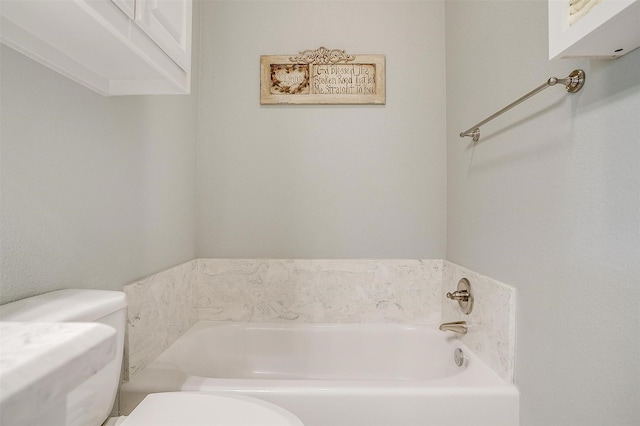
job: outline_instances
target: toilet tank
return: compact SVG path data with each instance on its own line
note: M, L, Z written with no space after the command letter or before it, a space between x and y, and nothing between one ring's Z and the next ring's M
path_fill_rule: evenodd
M118 345L116 358L105 367L69 394L67 401L67 426L100 426L110 414L116 397L121 372L126 319L126 297L123 292L100 290L83 290L69 289L56 291L20 300L0 306L0 320L18 322L24 321L39 322L95 322L104 324L115 328Z

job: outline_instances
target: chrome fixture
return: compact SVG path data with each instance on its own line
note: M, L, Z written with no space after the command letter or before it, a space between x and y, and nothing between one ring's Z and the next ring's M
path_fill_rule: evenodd
M463 335L467 333L467 325L466 321L453 321L455 322L450 322L442 323L438 328L442 331L451 331L456 333L463 334Z
M551 77L544 83L502 109L465 131L460 133L461 138L468 136L472 138L473 142L477 142L480 137L480 127L521 103L550 86L553 86L559 83L564 84L568 93L575 93L581 90L584 85L586 76L584 70L577 69L572 71L567 78L561 78Z
M470 282L466 278L462 278L458 283L457 290L452 293L450 292L446 293L446 297L452 300L457 300L462 311L466 314L470 314L473 308L473 304L474 300L471 290Z
M461 348L456 348L454 352L454 360L457 366L462 366L464 362L465 358L464 354Z

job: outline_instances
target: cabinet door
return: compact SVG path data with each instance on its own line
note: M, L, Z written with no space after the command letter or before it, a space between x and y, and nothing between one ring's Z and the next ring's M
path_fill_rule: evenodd
M173 61L186 71L190 71L191 54L192 0L136 0L136 22L150 38L162 48Z
M573 23L569 23L570 11L570 0L549 0L548 6L549 40L549 59L581 57L596 58L616 58L634 50L640 46L640 0L626 0L604 1L591 0L590 4L596 4L590 9L584 9L586 13Z
M135 17L135 0L112 0L112 2L118 6L132 21Z

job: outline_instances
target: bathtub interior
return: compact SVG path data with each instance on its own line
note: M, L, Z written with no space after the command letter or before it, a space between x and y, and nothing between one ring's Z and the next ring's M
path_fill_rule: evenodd
M485 364L456 337L448 337L431 325L383 324L263 324L221 323L202 321L195 325L159 357L121 387L120 404L121 414L128 414L148 393L172 391L224 392L256 397L283 407L296 415L308 426L409 426L426 424L441 425L515 425L518 421L518 392L514 386L506 383ZM454 348L461 348L465 354L465 362L459 367L454 363ZM460 404L470 409L460 410Z
M203 321L193 326L181 339L158 358L158 362L169 364L188 375L224 379L321 380L355 381L360 380L426 380L442 378L459 373L460 369L450 356L456 348L455 339L443 340L441 334L430 327L406 325L374 324L328 324L236 323L224 324L208 321ZM202 342L216 342L210 346Z

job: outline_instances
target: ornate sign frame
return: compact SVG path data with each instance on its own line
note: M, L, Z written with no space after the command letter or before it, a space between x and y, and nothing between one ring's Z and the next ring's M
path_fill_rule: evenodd
M386 104L385 85L385 55L347 55L344 50L334 49L330 50L323 47L318 49L301 51L297 56L280 55L272 56L264 55L260 57L261 81L260 104Z

